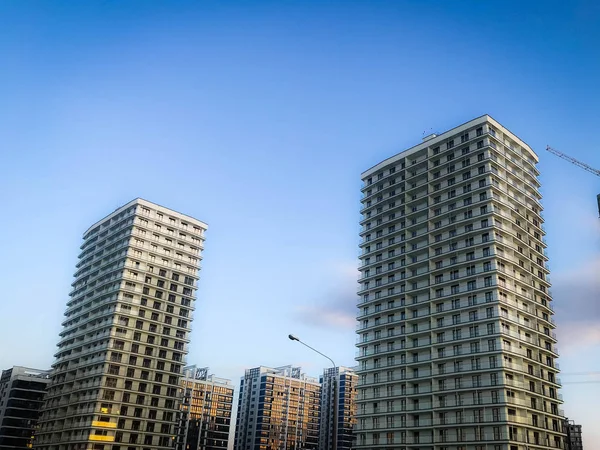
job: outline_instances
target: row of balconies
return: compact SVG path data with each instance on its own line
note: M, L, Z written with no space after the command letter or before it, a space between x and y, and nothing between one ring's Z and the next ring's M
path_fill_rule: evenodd
M491 365L489 361L471 363L470 367L458 366L439 367L431 363L434 359L429 355L420 354L418 358L407 361L404 365L407 369L411 369L413 365L420 366L418 372L413 368L413 373L401 373L400 380L409 380L454 375L463 375L472 372L499 371L503 369L510 369L524 373L523 365L518 365L508 361L497 361ZM389 368L397 368L401 365L394 360L393 362L372 362L362 361L357 370L358 374ZM559 364L554 362L552 368L559 370Z
M389 177L395 177L407 172L417 172L415 173L407 179L413 178L427 171L427 165L425 170L419 170L420 166L432 160L432 155L428 153L420 159L413 160L408 167L403 166L400 173L394 169L393 173L388 172L388 175L381 174L380 178L379 173L376 182L380 182L385 183ZM467 145L469 146L475 142L485 138L488 132L479 134L469 132L470 139L460 143L460 145ZM363 180L364 182L363 186L360 190L364 192L368 187L373 185L373 182L368 182L368 180ZM440 158L446 151L455 151L462 147L458 146L444 150L438 154ZM373 176L371 176L371 181Z
M440 313L429 313L422 311L419 315L414 317L398 317L393 314L386 316L376 317L371 324L369 319L364 319L356 325L357 331L362 332L381 327L386 327L401 322L407 325L414 321L419 321L417 331L400 332L401 335L419 333L425 331L460 327L466 325L472 325L478 323L495 319L516 324L529 329L536 333L542 334L551 340L556 341L556 333L552 332L544 333L535 326L537 324L523 319L520 317L502 312L499 316L496 312L492 314L470 316L468 321L443 321L443 317L439 319L435 326L431 322L420 321L423 319ZM470 307L469 309L477 309L484 305ZM462 311L468 310L465 307ZM490 300L486 305L492 302ZM429 343L422 345L431 345ZM538 345L534 341L534 345ZM449 315L444 317L451 317Z
M465 413L462 417L426 418L421 418L417 421L407 419L397 424L395 419L391 424L386 421L377 419L374 423L366 424L362 425L358 423L354 431L358 433L366 431L368 432L389 430L394 431L400 431L404 429L416 429L423 428L440 427L465 428L469 427L472 432L472 427L481 427L482 431L487 428L493 425L523 425L528 427L537 428L544 434L546 430L559 433L560 421L556 429L546 428L542 421L535 421L527 416L509 415L505 413L491 414L489 413L478 416L469 414L470 417L463 417L467 415Z
M156 260L150 258L148 254L143 253L140 255L134 255L129 252L125 261L125 267L140 271L145 274L149 271L136 266L136 262L142 261L148 266L163 268L167 270L175 270L184 273L186 272L193 276L198 276L198 271L200 267L198 260L199 261L203 259L201 255L198 256L197 261L184 263L185 262L180 262L169 259L166 264L162 258L159 264ZM185 264L186 270L184 271L182 264Z
M383 301L379 308L375 307L372 312L367 309L370 307L363 307L359 311L358 319L364 324L364 320L377 315L384 315L390 311L396 314L400 313L400 320L405 320L408 322L425 317L441 315L448 318L450 314L455 315L460 314L462 319L462 313L477 311L482 311L483 307L489 308L491 303L495 307L499 301L503 305L507 305L531 317L533 320L532 324L537 324L538 319L543 324L545 322L549 324L555 325L555 320L550 316L545 317L540 315L538 310L533 311L523 307L518 301L511 302L495 292L491 299L486 299L485 303L476 303L458 307L458 308L430 311L432 305L420 309L417 315L414 314L415 310L415 305L408 305L401 303L400 306L391 306ZM507 313L501 312L499 317L511 319L515 316ZM487 314L485 318L491 318L498 317L499 312L495 309L491 315ZM453 317L452 325L458 325L463 321L455 322ZM406 312L412 311L413 315L405 316ZM525 316L522 321L526 322ZM535 329L540 333L543 331ZM374 317L376 322L378 317Z
M435 439L430 436L418 437L395 437L376 439L371 437L363 439L359 439L355 446L356 449L389 448L397 448L398 444L412 446L417 445L423 449L423 445L446 444L455 444L462 447L473 446L487 446L488 443L492 444L502 444L507 441L512 442L527 443L532 450L537 446L542 450L552 448L563 449L563 442L558 435L558 442L550 439L543 443L540 439L536 442L533 437L525 434L518 435L511 435L505 432L496 433L488 432L478 436L471 434L465 433L461 439L440 436L436 436Z
M403 385L407 381L406 376L400 376L392 372L387 374L385 378L381 377L381 381L378 377L376 380L374 375L372 380L367 380L365 375L360 380L357 388L380 387L385 387L387 393L387 386L391 383L396 383L401 382ZM561 387L561 379L555 376L553 380L545 378L541 370L536 367L533 371L525 370L525 364L521 368L513 374L520 379L533 378L537 378L542 382L550 383L557 387ZM519 384L522 381L501 380L495 384L478 383L477 385L468 382L468 379L463 380L460 376L461 381L459 385L455 385L455 389L489 388L490 389L500 386L511 386L520 387ZM433 380L418 380L419 386L423 385L428 386L433 385ZM439 381L445 380L438 380L438 386L433 386L432 391L435 392L446 389L439 389ZM419 392L414 392L409 388L406 395L417 395ZM529 389L529 385L524 385L527 389Z
M380 226L385 227L392 223L397 223L397 220L392 220L394 221L390 221L380 224L382 225L377 225ZM495 197L493 193L489 193L491 194L487 200L489 201ZM501 188L498 186L494 185L495 189L501 191L499 192L503 192ZM539 227L540 231L543 232L543 228ZM524 222L525 221L529 219L523 217ZM376 231L377 228L373 228L373 231ZM519 208L516 208L516 211L519 211ZM386 214L390 211L386 210ZM512 216L510 216L511 222L512 220ZM384 214L383 212L380 214ZM411 214L413 213L409 213L409 215ZM402 230L404 229L400 229L398 230ZM459 210L454 210L457 211Z
M537 404L533 405L530 400L512 398L501 395L494 397L490 395L480 396L479 394L475 399L466 394L464 398L457 394L453 396L442 396L442 400L434 396L432 401L425 401L415 400L408 404L405 402L399 405L389 404L387 397L371 400L367 402L358 401L359 406L357 416L359 422L361 417L365 417L389 415L391 413L428 413L432 414L446 411L459 410L488 408L492 407L521 406L528 410L542 412L548 415L552 415L562 419L564 412L556 407L552 408L548 411L541 401ZM387 405L379 407L379 403L383 404L384 400ZM476 392L481 395L481 390Z
M75 326L80 326L80 322L86 323L96 321L101 318L111 316L114 312L116 300L116 295L112 295L111 298L94 299L99 305L95 306L93 310L83 312L77 316L69 317L61 324L65 329L69 330ZM119 289L118 284L105 290L112 290L111 294L116 294ZM64 329L61 334L65 332ZM106 296L106 293L102 294Z
M376 394L372 390L361 389L361 394L357 397L357 401L361 402L370 401L401 399L406 397L419 396L425 396L454 393L454 394L491 391L503 388L515 388L527 395L537 394L546 398L556 400L562 402L563 398L561 394L556 394L556 387L553 395L550 391L542 390L537 386L532 390L528 383L516 381L505 380L502 382L494 384L488 383L475 383L461 380L460 386L456 386L456 383L433 383L430 385L420 385L402 389L398 392L389 392L386 387L385 394ZM380 386L373 385L375 388Z
M399 283L405 283L403 284L411 283L417 278L421 278L421 282L425 281L429 282L429 274L433 274L440 270L446 270L450 267L456 268L479 263L484 259L488 259L492 258L497 254L492 253L482 256L477 256L471 260L462 261L456 265L454 264L430 270L428 268L424 267L417 271L416 275L395 280L389 282L385 284L382 283L358 292L363 292L367 290L376 290L377 288L382 289L390 284L394 284L394 288ZM405 287L404 291L395 292L391 294L375 296L366 300L363 298L361 303L371 303L377 300L383 301L382 298L385 297L397 296L408 292ZM407 266L401 264L400 269L404 270ZM422 289L425 287L430 287L429 283L427 286L423 286L418 289ZM448 280L447 283L455 282L455 280ZM479 272L477 274L485 273L489 271ZM382 274L377 274L374 276L382 276ZM428 298L425 300L428 301L432 299ZM492 270L489 274L494 274ZM382 264L379 260L377 263ZM435 286L433 283L431 286Z
M90 291L94 288L99 287L113 281L121 279L123 270L122 271L123 264L119 261L113 261L108 266L101 270L96 270L94 274L84 277L84 280L77 279L72 283L73 289L69 294L72 299L76 297L82 296ZM74 308L74 300L70 300L67 305L68 306L67 313ZM105 272L104 269L110 269Z
M509 336L532 345L539 349L549 353L553 353L552 357L557 357L559 353L557 346L553 345L550 349L543 345L540 340L536 340L532 337L526 337L525 335L503 328L480 336L479 333L450 340L450 339L434 343L430 340L415 347L407 347L406 344L398 346L394 345L390 348L387 346L377 352L374 351L370 352L363 350L368 347L362 347L356 354L357 358L372 356L379 354L384 356L388 353L397 353L402 350L409 350L412 348L419 348L431 346L433 351L437 345L455 345L464 341L471 341L474 339L481 340L485 337L496 337ZM363 345L370 342L385 342L400 337L406 336L406 334L397 334L388 332L386 336L377 338L370 338L364 335L358 337L357 342L357 346ZM503 350L526 357L530 359L526 351L512 347ZM457 354L449 354L443 357L444 359L451 358L462 358L466 353L461 353ZM496 349L489 349L492 353Z
M374 349L369 352L365 346L359 351L356 352L356 361L375 356L384 356L391 354L401 357L399 364L402 365L414 363L423 361L420 355L418 358L409 357L413 352L426 348L433 347L430 342L424 342L417 345L412 345L409 347L402 345L398 348L395 346L387 346L381 349ZM487 348L482 350L472 351L462 351L457 354L452 354L449 352L445 352L441 357L439 352L437 356L430 356L430 359L436 361L451 359L460 359L470 357L474 355L480 355L487 353L500 353L499 348ZM430 349L433 351L434 347ZM454 343L457 341L451 341ZM469 342L472 344L475 342Z
M493 241L504 243L504 240L499 236L494 235L484 241L483 238L475 244L473 239L473 245L466 246L462 245L459 248L457 244L453 249L430 255L429 252L436 244L427 242L419 247L409 247L407 241L400 242L385 246L369 245L364 246L361 258L363 261L371 256L367 256L374 253L379 252L394 250L394 258L401 256L407 257L415 253L424 253L424 257L419 260L415 261L411 259L410 265L414 264L415 262L434 259L438 257L456 253L470 247L476 247L486 242L493 244ZM453 224L459 224L463 222L473 223L476 220L487 217L492 213L490 212L453 222ZM434 228L433 232L437 233L443 232L443 227L439 228ZM402 252L402 246L406 249ZM489 231L493 230L490 226ZM450 225L450 222L444 226ZM396 256L396 250L399 250ZM481 228L473 232L481 230ZM374 262L382 262L377 260ZM416 239L411 237L411 240Z
M191 233L187 230L177 229L177 234L175 233L175 229L171 229L167 228L165 233L163 226L159 227L155 224L145 223L138 217L135 218L133 232L143 238L148 238L148 233L142 233L141 230L148 230L153 236L154 241L155 239L154 235L157 234L162 237L182 240L186 242L193 242L195 246L201 247L204 240L203 233Z
M446 286L440 286L428 279L422 279L417 282L417 287L413 286L414 278L384 281L382 276L378 274L374 276L381 276L381 278L375 281L372 286L363 282L363 286L359 287L358 294L364 294L365 292L377 289L383 289L391 286L400 288L399 293L412 293L416 291L435 289L436 290L436 299L468 293L484 288L495 288L498 284L494 281L485 281L480 278L476 280L466 280L462 278L450 280L444 283ZM453 283L457 283L458 288L452 288L449 293L445 293L447 285ZM475 287L464 289L466 286L465 281L476 281ZM489 271L489 276L496 275L493 271ZM442 294L437 293L438 289L443 289ZM462 290L460 284L462 280L463 283ZM502 287L507 287L505 283Z
M187 260L192 261L196 260L201 255L200 248L185 247L177 246L173 244L162 244L159 246L143 239L134 237L131 240L128 247L128 255L136 251L142 251L156 255L172 257L173 252L176 260L184 260L187 256Z
M533 318L533 322L521 317L503 313L499 316L493 315L470 320L472 322L496 318L499 318L522 326L528 328L537 333L543 333L537 327L537 321L545 321L551 328L555 323L552 317L545 318L537 316L532 312L526 312ZM395 322L409 322L442 313L442 312L431 313L422 311L417 317L399 318L388 316L386 321L384 316L381 320L375 319L373 324L368 323L368 319L364 319L356 325L356 329L360 332L378 327L382 327ZM500 296L495 295L480 306L472 305L455 310L457 312L479 308L482 306L497 302ZM430 302L441 299L446 299L460 294L452 293L448 295L425 300L418 303ZM491 288L498 285L493 284L489 286L478 287L475 291L465 291L470 294L477 293L478 290ZM435 327L435 329L453 327L461 323L449 323ZM547 333L543 334L556 341L556 332ZM407 307L402 305L400 307L388 308L387 310L394 309L395 312L399 312ZM368 313L359 317L367 317L378 314L378 312L372 313ZM425 331L431 328L422 328L417 331ZM453 310L443 312L444 314L452 312ZM408 307L414 309L415 304ZM509 289L505 285L503 289ZM386 310L379 312L384 314ZM504 300L500 299L501 303Z
M500 186L493 184L492 185L493 189L497 190L507 195L511 195L507 189L504 189ZM395 223L399 221L397 220L392 220L394 221L389 221L385 223L383 223L379 226L387 226L391 223ZM514 199L520 203L524 207L527 205L522 204L518 198L516 200L513 195L511 198ZM494 197L493 192L492 195L486 200L488 201ZM374 231L378 228L372 228L373 232ZM522 220L527 220L524 216ZM410 213L409 214L415 213L414 212L414 211ZM540 230L542 230L540 226ZM457 210L454 211L458 211L458 208ZM385 211L388 212L388 210ZM490 172L485 172L488 173ZM541 204L540 207L541 209Z
M454 265L450 265L443 267L437 267L434 269L422 268L413 274L411 273L407 278L405 270L406 266L394 267L383 269L384 264L375 262L373 265L380 264L381 269L379 271L376 267L372 274L370 269L363 270L358 282L363 282L368 279L379 277L383 277L390 274L395 275L398 270L402 270L399 280L394 279L395 282L404 280L413 281L418 278L426 278L429 280L432 275L441 271L446 271L453 266L456 270L465 269L462 274L457 277L439 281L430 281L431 285L459 281L464 278L484 274L495 271L497 266L495 261L490 262L490 267L486 269L480 264L482 257L475 259L461 261L458 266ZM477 271L470 272L466 266L474 265L478 264ZM490 258L489 254L486 258ZM406 254L401 252L401 255Z

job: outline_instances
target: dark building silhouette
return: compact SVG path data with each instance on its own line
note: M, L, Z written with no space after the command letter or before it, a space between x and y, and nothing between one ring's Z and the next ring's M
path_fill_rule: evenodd
M33 438L49 380L49 371L45 371L16 366L10 369L3 370L0 379L0 449L23 449L32 448Z
M565 418L564 425L567 436L566 443L566 450L583 450L582 435L582 426L577 424L572 420Z

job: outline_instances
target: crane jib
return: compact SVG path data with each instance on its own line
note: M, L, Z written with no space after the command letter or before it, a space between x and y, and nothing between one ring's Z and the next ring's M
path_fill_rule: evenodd
M549 152L587 171L596 175L596 176L600 176L600 170L595 169L585 163L563 153L547 145L546 150ZM597 195L598 209L599 215L600 217L600 194Z

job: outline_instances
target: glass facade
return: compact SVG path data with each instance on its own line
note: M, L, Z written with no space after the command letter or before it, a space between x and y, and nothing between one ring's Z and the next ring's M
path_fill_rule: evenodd
M185 375L181 382L180 428L176 448L180 450L215 450L227 448L229 440L232 412L234 389L230 381L218 378L208 374L208 369L198 369L194 366L184 368Z

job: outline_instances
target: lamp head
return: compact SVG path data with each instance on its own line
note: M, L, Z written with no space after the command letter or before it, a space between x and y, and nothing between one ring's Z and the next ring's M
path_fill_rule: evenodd
M293 334L289 334L288 338L293 341L299 341L299 339L295 336Z

